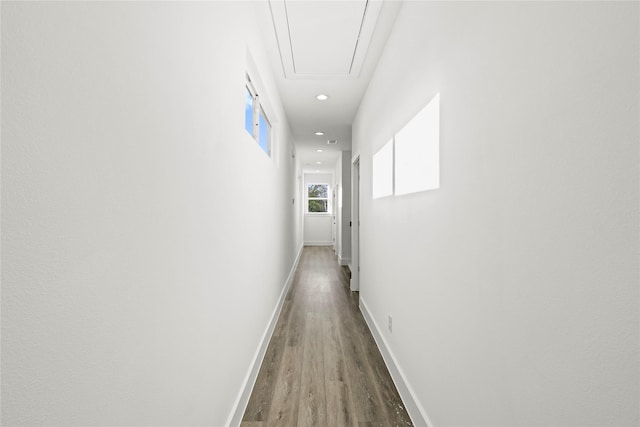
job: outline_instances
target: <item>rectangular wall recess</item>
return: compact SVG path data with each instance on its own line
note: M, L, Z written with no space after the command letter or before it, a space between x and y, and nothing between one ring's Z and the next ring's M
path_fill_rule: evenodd
M440 187L439 154L439 93L432 100L395 135L395 194L400 195L435 189Z

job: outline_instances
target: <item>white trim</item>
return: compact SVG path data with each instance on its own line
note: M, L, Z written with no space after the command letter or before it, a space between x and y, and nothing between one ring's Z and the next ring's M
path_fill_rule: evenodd
M304 246L325 246L332 247L333 243L328 241L326 242L304 242Z
M350 265L351 263L351 258L344 258L340 256L338 256L338 260L340 265L344 266L346 265Z
M272 314L271 318L263 335L250 367L246 375L239 393L235 401L230 414L225 425L229 427L232 426L239 426L247 406L263 360L281 311L284 301L293 281L293 278L299 262L304 246L301 246L289 274Z
M427 414L417 398L405 375L399 365L394 355L383 336L378 325L375 321L361 295L360 294L359 303L361 312L367 324L382 355L388 369L410 417L415 427L434 427Z
M358 154L352 158L351 171L351 220L352 224L351 231L351 263L350 267L351 271L350 291L360 291L360 276L359 272L360 254L360 201L361 197L360 190L360 155Z

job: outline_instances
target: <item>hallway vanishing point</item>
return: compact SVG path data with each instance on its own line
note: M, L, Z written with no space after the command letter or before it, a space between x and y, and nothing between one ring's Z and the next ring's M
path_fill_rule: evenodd
M285 301L243 418L242 427L259 426L408 426L412 424L371 334L358 307L358 293L349 291L348 271L339 266L330 247L305 247L291 287Z

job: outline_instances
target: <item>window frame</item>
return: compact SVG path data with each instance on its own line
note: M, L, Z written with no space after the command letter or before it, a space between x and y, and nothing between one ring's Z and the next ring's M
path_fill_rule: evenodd
M247 77L247 81L245 85L245 89L248 93L251 99L251 132L247 129L246 116L246 102L245 105L245 129L250 135L255 140L256 126L255 107L257 94L248 76Z
M329 183L323 182L306 182L305 199L305 213L309 215L331 215L331 208L332 210L331 201L331 187ZM324 212L313 212L309 210L309 202L313 200L325 200L326 202L327 210ZM326 191L327 197L309 197L309 187L315 185L321 185L326 187Z
M257 113L258 119L257 118L258 125L258 129L257 131L258 137L257 141L259 145L268 156L271 157L272 149L272 126L268 116L262 104L258 103ZM266 143L264 148L262 145L260 139L260 115L263 118L267 129L266 134Z
M273 127L263 105L260 101L260 97L248 73L246 79L245 89L249 94L252 100L252 132L249 133L251 137L268 157L272 158L273 147L272 140L273 140L272 135ZM261 130L260 121L263 117L267 130L266 131L266 139L264 147L261 143ZM245 112L245 130L248 132L246 120L246 109Z

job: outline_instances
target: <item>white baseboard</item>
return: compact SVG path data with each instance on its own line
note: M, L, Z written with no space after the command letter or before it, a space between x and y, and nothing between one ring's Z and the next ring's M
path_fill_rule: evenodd
M293 278L299 262L304 246L304 245L299 248L297 255L273 312L271 318L263 335L248 372L244 379L242 387L229 416L226 423L226 427L239 426L247 406L263 360L281 311L284 301L293 281Z
M351 258L343 258L339 256L338 258L339 262L339 264L343 266L348 265L350 266L351 260Z
M429 419L424 409L416 397L414 392L397 362L396 359L383 336L379 327L373 318L361 294L359 302L361 311L366 322L370 329L387 367L402 399L409 415L415 427L434 427L434 425Z
M331 242L304 242L304 246L331 246L334 244Z

